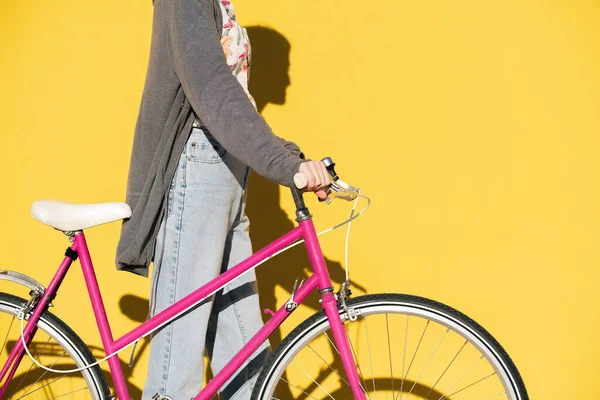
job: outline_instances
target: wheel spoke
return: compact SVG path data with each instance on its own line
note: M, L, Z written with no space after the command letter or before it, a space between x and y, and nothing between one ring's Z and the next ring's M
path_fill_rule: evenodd
M109 391L105 379L99 367L93 367L76 374L64 374L56 375L36 365L38 361L45 365L52 367L65 364L80 367L88 362L93 357L84 343L59 319L45 309L35 325L36 330L35 339L27 346L31 356L24 355L16 364L11 376L10 390L6 392L6 399L41 398L47 399L62 398L60 399L83 397L95 399L105 398ZM19 321L17 314L27 300L5 293L0 293L0 326L9 330L0 339L0 355L4 356L5 350L9 350L21 340L21 331L15 327Z
M326 331L322 333L327 337L327 338L329 342L334 349L337 354L341 356L339 351L329 336ZM356 355L355 357L354 351L352 347L352 342L351 344L350 338L347 332L346 333L347 336L353 352L354 358L356 361ZM363 380L363 384L359 383L364 393L368 395L366 390L364 386L363 387L364 382L364 378ZM350 387L350 385L345 379L344 382L346 382ZM361 367L357 365L359 368Z
M388 352L390 367L390 374L392 389L392 399L396 398L395 397L393 370L392 354L391 347L391 341L390 337L389 328L388 313L385 314L386 320L386 328L387 336L388 348Z
M447 393L455 387L471 370L475 368L475 366L484 358L483 354L482 356L480 356L462 376L447 390L446 391L438 400L443 400L444 397L450 397L445 395Z
M432 301L408 295L368 295L352 301L360 316L357 321L345 321L343 325L348 346L354 362L355 376L366 400L448 400L456 398L491 400L526 398L520 376L508 359L504 357L501 347L474 323L463 315L448 307ZM257 384L258 398L282 399L286 398L330 400L352 398L350 381L340 366L340 349L331 332L327 319L320 313L303 323L274 355Z
M371 397L366 390L367 386L365 381L364 378L360 364L356 355L352 341L349 334L348 333L346 329L346 335L348 339L353 356L354 359L358 369L362 382L362 388L364 393L371 399Z
M421 371L419 375L413 384L406 397L407 400L409 398L408 397L412 392L415 387L422 376L424 372L439 349L450 330L451 329L447 329L444 335L440 341L432 354Z
M59 398L70 394L89 389L87 387L83 387L85 388L82 388L66 393L53 397L52 397L47 400L51 400Z
M494 372L489 375L476 381L473 383L462 388L461 389L450 394L448 397L450 397L471 387L487 379L492 376L496 375L496 372Z
M372 378L373 387L375 399L377 400L377 392L375 384L375 375L373 369L373 364L371 350L369 337L368 332L368 327L366 315L364 318L363 316L364 322L366 339L367 343L368 355L369 353L370 366Z
M29 374L34 365L35 365L33 361L31 361L31 364L14 391L13 394L17 392L26 378ZM38 350L34 357L35 360L38 360L39 356L43 350L45 350L46 347L51 339L49 336L47 340L44 344L42 348ZM29 390L31 387L31 385L25 393L26 394ZM40 377L36 382L39 381ZM12 395L10 399L12 400Z
M337 348L334 343L329 336L328 334L327 336L327 332L323 332L323 333L327 338L329 342L332 346L338 355L340 355L340 354Z
M0 349L0 355L2 355L5 346L10 332L16 316L13 315L8 329L1 348Z
M283 381L290 386L291 386L299 391L303 393L307 396L313 399L318 400L320 400L311 395L306 392L295 385L288 381L282 377L278 378ZM274 396L273 398L275 398Z
M414 352L410 363L409 364L406 374L407 375L403 377L403 380L408 377L408 375L415 359L424 337L428 327L431 321L427 319L427 322L422 333L416 348ZM402 398L402 389L399 394L400 398L401 400Z
M407 344L408 339L409 319L409 315L406 315L405 337L404 347L403 358L402 369L401 380L401 384L399 392L400 397L403 389L404 379L404 372L406 356ZM393 397L394 400L397 397Z
M461 347L453 358L448 365L444 370L440 376L436 381L427 394L423 400L427 400L429 395L430 395L436 386L454 362L465 347L467 345L468 341L466 339L465 341Z
M297 363L295 362L297 361L292 360L293 364L297 366L308 378L312 380L314 384L315 384L332 399L335 400L329 392L324 388L313 378Z
M34 389L31 393L30 391L34 385L38 382L46 375L48 371L44 369L44 371L40 377L28 387L27 391L16 400L18 400L31 394L45 387L47 387L51 384L59 380L64 378L67 374L65 374L41 386L35 390ZM66 354L66 352L62 352L64 353L49 367L53 368L58 361Z
M313 351L314 354L318 357L328 366L330 370L338 376L346 385L350 386L350 384L333 368L331 364L329 364L316 350L315 351L311 345L307 345L308 348Z

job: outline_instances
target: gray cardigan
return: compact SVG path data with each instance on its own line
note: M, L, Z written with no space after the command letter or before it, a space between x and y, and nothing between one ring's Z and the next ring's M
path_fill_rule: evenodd
M252 104L227 65L220 41L222 15L216 0L155 0L154 5L150 58L135 131L126 192L126 201L132 209L132 216L123 223L116 254L116 268L148 277L148 267L153 258L157 231L165 212L170 184L196 115L228 152L263 176L285 186L293 186L293 177L302 161L299 157L300 151L295 144L276 137Z

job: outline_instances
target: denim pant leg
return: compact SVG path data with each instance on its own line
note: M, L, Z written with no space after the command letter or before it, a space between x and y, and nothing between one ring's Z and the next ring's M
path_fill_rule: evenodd
M221 370L225 365L252 337L263 326L258 298L256 278L255 272L252 270L227 285L222 292L216 294L211 314L207 336L207 352L211 361L211 368L214 374ZM254 384L263 365L270 351L270 347L267 339L252 356L223 387L219 394L220 400L242 400L250 398ZM249 220L245 213L245 196L229 235L226 244L222 268L223 272L239 263L252 254L252 249L249 234Z
M154 314L166 308L216 277L221 272L225 252L237 253L229 249L228 241L243 202L244 189L248 171L247 167L232 157L208 134L199 129L194 128L181 156L170 194L169 211L160 228L156 249L152 296L151 301ZM152 337L149 368L142 399L149 399L156 393L165 394L177 399L190 399L200 391L204 372L204 349L207 327L213 298L160 330ZM254 325L263 324L259 316ZM241 348L244 343L231 344ZM246 249L241 254L248 255Z

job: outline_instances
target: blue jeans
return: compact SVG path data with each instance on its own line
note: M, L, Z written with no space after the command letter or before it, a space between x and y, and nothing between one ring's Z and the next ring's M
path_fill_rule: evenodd
M227 153L206 129L194 128L180 157L179 164L171 185L166 216L160 226L156 244L151 293L151 314L158 313L252 254L249 232L249 222L245 212L246 186L249 168ZM217 373L249 340L263 326L259 305L254 271L250 271L230 284L199 306L156 332L151 341L149 368L142 399L149 399L156 393L170 396L176 400L189 400L201 390L204 372L204 351L208 354L213 374ZM221 399L249 399L255 379L269 351L269 343L265 342L245 365L227 383L219 394Z

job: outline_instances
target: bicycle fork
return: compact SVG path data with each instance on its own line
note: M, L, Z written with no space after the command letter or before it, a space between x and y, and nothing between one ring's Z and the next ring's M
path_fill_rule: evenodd
M360 384L357 368L355 364L348 337L344 328L338 308L337 301L333 293L333 289L331 281L323 256L312 221L309 216L307 219L298 221L303 230L303 234L308 254L316 276L318 280L319 293L322 299L322 306L327 316L336 345L338 350L355 399L364 400L366 399L364 392Z
M336 299L332 293L326 293L322 295L323 303L323 307L328 318L335 342L337 344L339 353L355 398L358 399L365 399L364 393L360 384L357 368L354 362L354 358L351 351L346 333L338 311Z

